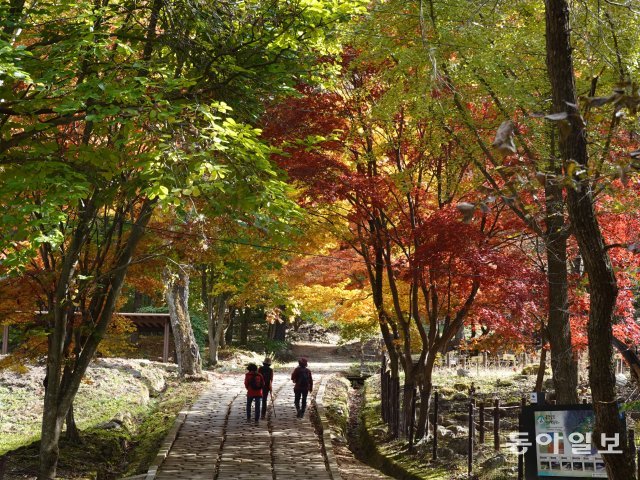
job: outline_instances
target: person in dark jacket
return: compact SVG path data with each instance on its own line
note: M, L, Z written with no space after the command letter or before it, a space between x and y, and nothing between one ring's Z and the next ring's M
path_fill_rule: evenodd
M270 358L266 357L263 362L263 366L259 367L258 371L263 377L264 381L264 385L262 389L262 405L261 418L265 420L267 408L267 403L269 394L272 390L273 373L273 369L270 367L272 362Z
M247 372L245 376L244 384L247 390L247 396L246 413L248 422L251 418L251 407L253 402L255 401L255 422L258 422L260 414L260 406L262 395L262 388L265 384L264 379L260 373L258 373L256 364L250 363L247 367Z
M311 372L307 367L308 362L306 358L300 358L298 362L299 366L292 373L291 378L294 383L294 402L296 409L298 418L302 418L306 409L307 394L313 391L313 381ZM302 404L300 406L300 400L302 400Z

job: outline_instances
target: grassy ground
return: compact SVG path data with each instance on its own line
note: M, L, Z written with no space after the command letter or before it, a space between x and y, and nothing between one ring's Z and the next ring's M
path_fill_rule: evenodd
M149 395L144 384L123 373L117 369L100 368L91 370L91 375L81 384L74 407L77 425L81 430L88 430L108 421L122 411L127 411L135 415L145 410ZM42 414L42 404L44 392L40 378L44 374L33 368L33 371L13 379L11 383L0 383L0 455L39 439Z
M71 444L63 439L61 443L60 461L58 467L58 479L86 479L109 480L146 472L149 465L155 457L162 441L173 424L174 419L182 408L199 396L206 384L202 382L196 383L171 381L165 392L144 406L128 405L135 410L127 410L134 415L125 415L125 420L115 428L106 428L91 427L82 431L82 445ZM17 479L32 478L37 471L39 445L37 441L7 454L5 479L10 480ZM117 402L110 405L109 409L117 404L123 405Z
M327 384L324 398L325 408L325 412L332 429L332 433L337 436L346 441L349 417L349 410L348 397L350 389L350 383L344 377L338 376L333 376Z
M454 469L430 463L422 453L408 454L408 445L405 441L391 439L386 427L381 420L380 411L380 395L378 378L374 376L365 383L365 402L361 414L362 425L360 438L363 448L369 450L375 458L375 463L395 477L410 480L443 480L453 478L450 474Z
M493 449L493 438L490 430L491 416L489 411L486 417L487 424L485 445L476 445L474 467L475 478L482 480L505 480L514 478L517 470L516 458L504 446L507 434L516 426L515 411L509 408L520 404L520 398L532 390L535 377L531 375L521 375L520 371L504 369L474 372L468 377L458 377L454 371L442 370L435 372L434 381L441 398L441 423L452 429L466 426L468 405L470 389L474 391L474 397L479 402L484 401L487 406L491 405L495 395L506 409L502 412L501 429L501 441L503 448L498 455ZM379 379L377 374L366 382L366 403L361 415L367 431L362 440L372 451L376 451L382 457L381 462L388 462L391 468L396 468L399 472L396 478L440 480L467 479L467 456L452 448L454 443L464 442L468 436L465 432L445 438L439 438L439 450L442 456L436 461L432 460L432 444L430 440L418 444L413 453L408 453L408 441L391 439L386 426L380 418L380 402Z

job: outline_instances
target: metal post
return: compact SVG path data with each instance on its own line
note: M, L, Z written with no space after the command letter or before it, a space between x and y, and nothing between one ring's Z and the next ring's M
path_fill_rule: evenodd
M164 330L164 335L163 358L163 362L166 363L168 362L169 352L169 348L170 326L170 322L167 318L165 321Z
M7 325L3 325L2 344L2 348L1 353L4 355L8 354L9 333L9 326Z

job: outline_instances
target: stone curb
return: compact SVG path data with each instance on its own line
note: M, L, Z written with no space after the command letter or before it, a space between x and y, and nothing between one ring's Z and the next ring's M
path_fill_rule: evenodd
M322 381L317 393L315 401L316 408L321 425L322 433L322 439L326 453L330 476L334 480L343 480L339 472L337 461L334 453L331 439L330 428L325 412L324 404L323 403L327 377L324 375Z
M154 480L160 467L168 455L187 416L188 412L186 411L181 411L176 418L172 427L166 436L162 444L156 457L150 466L146 475L141 475L120 479L123 480Z

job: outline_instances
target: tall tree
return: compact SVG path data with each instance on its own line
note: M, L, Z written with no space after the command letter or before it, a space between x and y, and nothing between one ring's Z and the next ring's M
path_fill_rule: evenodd
M16 275L36 257L41 257L44 280L41 284L49 312L45 325L49 333L48 372L41 442L40 480L55 478L60 430L82 377L110 321L127 269L154 211L181 204L181 198L200 193L223 205L240 185L252 181L251 189L267 191L273 176L263 168L270 163L254 128L228 117L229 103L235 107L238 117L249 118L259 112L265 94L282 95L295 80L310 73L315 56L334 40L333 28L348 17L358 3L315 2L314 7L270 1L198 3L152 0L140 3L87 1L40 5L36 3L14 2L0 4L0 62L2 73L0 89L0 159L2 182L0 194L7 211L7 228L1 232L3 267ZM74 336L73 311L78 307L77 292L88 292L80 336ZM76 350L69 348L73 340L82 347Z
M619 437L624 454L603 454L608 477L615 480L631 479L635 474L626 440L626 427L619 413L619 407L616 400L616 386L612 360L612 328L618 290L617 281L596 214L592 176L578 174L576 168L589 169L586 126L578 106L573 63L569 4L564 0L545 0L546 20L547 64L553 99L553 110L562 117L563 129L559 139L560 152L565 171L570 173L571 185L567 190L569 214L589 281L589 322L588 326L590 373L589 377L596 420L595 431L595 441L599 448L606 449L602 436Z
M421 392L419 435L426 433L432 385L431 377L437 356L465 323L480 291L489 291L488 279L496 285L506 272L499 267L511 257L499 254L500 248L508 249L510 242L497 240L512 225L501 220L506 205L500 200L492 209L485 203L480 221L467 226L461 223L453 206L474 186L468 175L469 159L458 160L458 145L439 138L437 125L430 122L418 103L406 99L385 82L383 67L378 68L356 58L348 50L344 76L338 88L325 93L303 88L304 97L287 101L270 116L268 132L282 141L306 135L315 146L283 143L288 154L280 163L304 186L302 199L312 210L320 201L332 205L335 218L341 216L349 228L343 238L361 257L364 262L382 335L390 356L393 374L404 371L404 416L402 430L408 429L412 398L415 387ZM503 288L503 292L522 294L521 288ZM493 264L497 271L486 271L487 264Z

